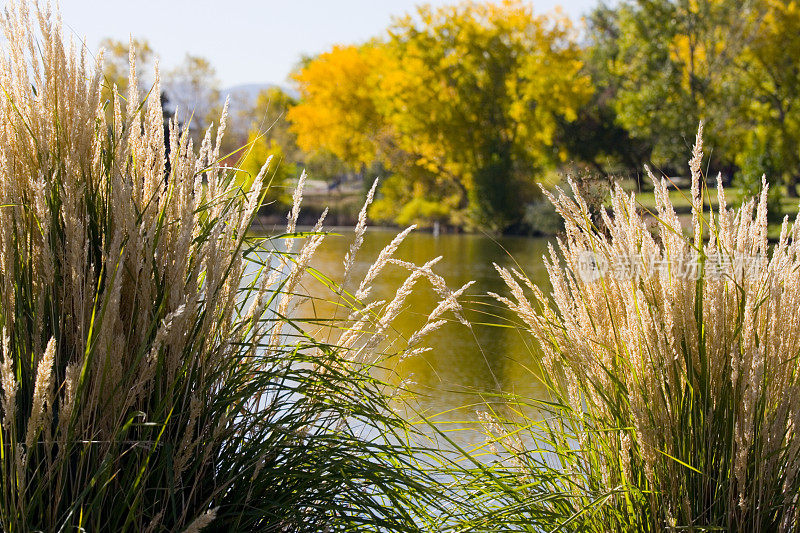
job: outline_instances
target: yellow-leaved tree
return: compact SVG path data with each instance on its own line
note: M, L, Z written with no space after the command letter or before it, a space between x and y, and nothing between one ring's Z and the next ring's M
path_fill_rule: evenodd
M384 127L384 122L376 107L376 91L381 69L385 62L386 51L378 45L367 44L362 46L337 46L315 58L292 76L301 93L301 103L289 109L287 115L296 134L299 147L305 151L326 150L353 167L369 164L375 160L377 139Z
M561 156L553 142L559 122L574 120L577 110L593 93L589 78L581 73L580 53L570 21L560 15L536 16L529 5L514 0L495 4L470 2L439 8L421 6L415 14L395 20L384 38L359 47L337 47L310 62L296 74L302 102L289 113L300 146L307 150L324 148L354 165L382 164L390 174L371 213L375 217L405 222L444 219L455 225L477 226L502 232L520 220L525 199L536 194L533 183L538 173Z
M296 163L302 158L294 133L289 129L286 114L297 103L294 98L278 87L274 86L259 92L254 106L245 112L251 119L246 147L240 165L243 172L238 177L244 189L248 190L254 179L268 159L272 158L265 183L269 189L265 200L269 203L278 202L277 208L283 209L283 205L290 201L291 191L287 190L286 182L297 175L298 171Z
M737 58L737 77L741 93L747 95L738 114L738 124L744 137L739 144L741 150L735 156L741 171L740 185L750 192L755 192L760 185L762 173L773 179L782 179L790 196L798 196L797 185L800 180L800 60L800 3L796 0L758 0L752 13L752 29L747 46Z

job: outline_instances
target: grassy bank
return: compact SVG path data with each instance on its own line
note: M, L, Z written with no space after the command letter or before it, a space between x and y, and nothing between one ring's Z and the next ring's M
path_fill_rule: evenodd
M424 465L425 450L415 447L411 426L390 409L391 396L370 370L390 357L423 349L426 335L459 309L458 296L433 269L435 260L421 266L400 262L407 274L393 299L377 303L368 297L405 233L388 246L360 280L350 275L366 226L362 209L341 280L331 280L308 266L323 238L324 212L311 232L297 232L304 178L298 185L285 229L254 239L247 232L267 191L263 186L266 164L247 193L237 186L236 171L220 165L219 149L225 128L225 113L196 149L175 118L164 128L157 71L149 94L139 94L133 49L128 93L123 97L111 86L112 100L102 101L102 66L65 45L57 13L13 1L0 20L7 41L0 59L0 323L2 334L0 453L0 522L4 531L316 531L345 530L416 531L428 529L438 510L452 501ZM415 284L431 282L443 302L411 338L397 338L391 326ZM310 276L324 281L338 310L333 316L297 316L298 303L311 299L303 284Z
M396 414L405 387L391 387L374 377L400 359L428 351L427 338L449 322L458 322L475 337L460 303L472 284L451 288L435 268L440 257L414 264L395 255L413 227L403 230L371 258L362 249L374 184L358 208L353 197L341 198L341 213L356 225L337 280L310 266L325 237L325 193L303 208L305 176L301 174L280 230L250 233L269 189L265 184L269 160L251 181L219 162L226 111L197 148L175 118L164 127L158 72L148 94L140 94L133 49L127 95L104 85L101 65L65 45L58 13L12 0L0 20L7 44L0 56L0 397L0 523L4 531L444 531L796 531L800 525L800 443L794 435L800 422L798 355L800 319L800 224L785 223L772 247L768 192L751 201L704 187L700 132L690 165L692 180L688 196L670 190L669 183L654 178L654 193L634 196L616 187L604 214L593 212L578 186L549 197L565 228L546 262L551 289L546 295L521 271L497 268L507 293L493 296L515 314L514 324L542 352L541 376L551 396L540 401L492 391L479 418L491 439L468 450L424 416L411 423L414 402L404 403L408 418ZM395 329L399 315L411 306L423 324L403 335ZM415 307L411 295L423 283L438 296L430 309ZM375 288L391 267L395 285L388 297L377 297ZM499 318L481 299L482 320ZM298 231L298 224L310 221L311 231ZM310 279L322 292L308 292Z
M496 441L505 445L511 460L507 478L492 485L509 510L516 499L530 503L504 519L550 528L586 531L795 531L800 521L797 510L799 446L796 436L798 386L797 349L800 324L793 313L798 295L799 225L785 225L774 249L768 245L768 192L734 210L728 208L724 188L717 188L717 208L712 216L702 210L701 142L699 133L690 167L692 174L690 232L684 233L664 181L655 181L656 234L638 211L633 197L619 189L612 194L612 212L600 232L578 193L552 198L565 220L567 234L547 262L553 294L540 293L522 273L499 269L512 295L498 298L518 314L543 351L552 401L539 403L546 415L542 421L517 417L497 422ZM640 270L614 269L613 264L630 265L633 257L644 257ZM531 436L534 446L519 446L519 431Z

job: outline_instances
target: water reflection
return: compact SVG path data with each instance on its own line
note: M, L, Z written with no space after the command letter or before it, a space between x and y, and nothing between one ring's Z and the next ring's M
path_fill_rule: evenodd
M444 257L434 269L446 279L452 289L472 280L476 282L463 299L467 317L474 325L472 330L455 321L445 325L427 340L431 351L396 362L385 379L394 383L411 380L410 389L419 394L421 408L429 415L439 413L438 420L445 422L474 420L476 402L481 401L481 392L508 391L531 397L543 397L543 388L536 378L537 357L528 337L514 328L488 325L502 323L511 316L485 293L507 294L507 289L491 264L520 267L540 286L546 284L546 275L541 259L546 250L547 240L506 237L495 239L480 235L463 235L411 233L397 251L396 258L420 264L440 255ZM427 284L421 283L408 300L404 312L393 322L397 332L406 337L422 325L425 317L438 303L438 296ZM342 261L353 239L352 230L339 230L340 236L329 236L316 254L313 266L334 279L339 279L343 268ZM354 279L360 279L386 244L394 237L395 232L386 230L368 231L354 267ZM371 298L390 300L408 272L399 266L389 266L375 284ZM323 294L322 286L312 282L305 287L313 293ZM331 312L334 306L325 309L325 303L315 302L316 313Z

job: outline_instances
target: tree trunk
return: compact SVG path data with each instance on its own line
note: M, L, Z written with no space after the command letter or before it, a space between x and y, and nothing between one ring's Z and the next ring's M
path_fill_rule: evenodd
M793 173L789 175L786 184L787 196L793 198L797 198L798 196L797 188L798 180L798 173Z

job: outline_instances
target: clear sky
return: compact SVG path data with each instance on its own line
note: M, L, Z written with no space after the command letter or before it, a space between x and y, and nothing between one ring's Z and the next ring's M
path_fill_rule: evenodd
M172 68L188 53L207 57L215 67L224 87L246 83L269 83L286 84L287 76L302 55L311 55L324 51L334 44L361 42L379 34L390 22L392 16L409 12L420 2L416 0L212 0L60 0L65 29L85 41L94 52L103 36L127 41L129 35L148 40L160 58L162 69ZM598 0L539 0L533 4L537 13L548 12L559 4L574 21L596 4ZM454 0L429 0L433 5L454 4Z

